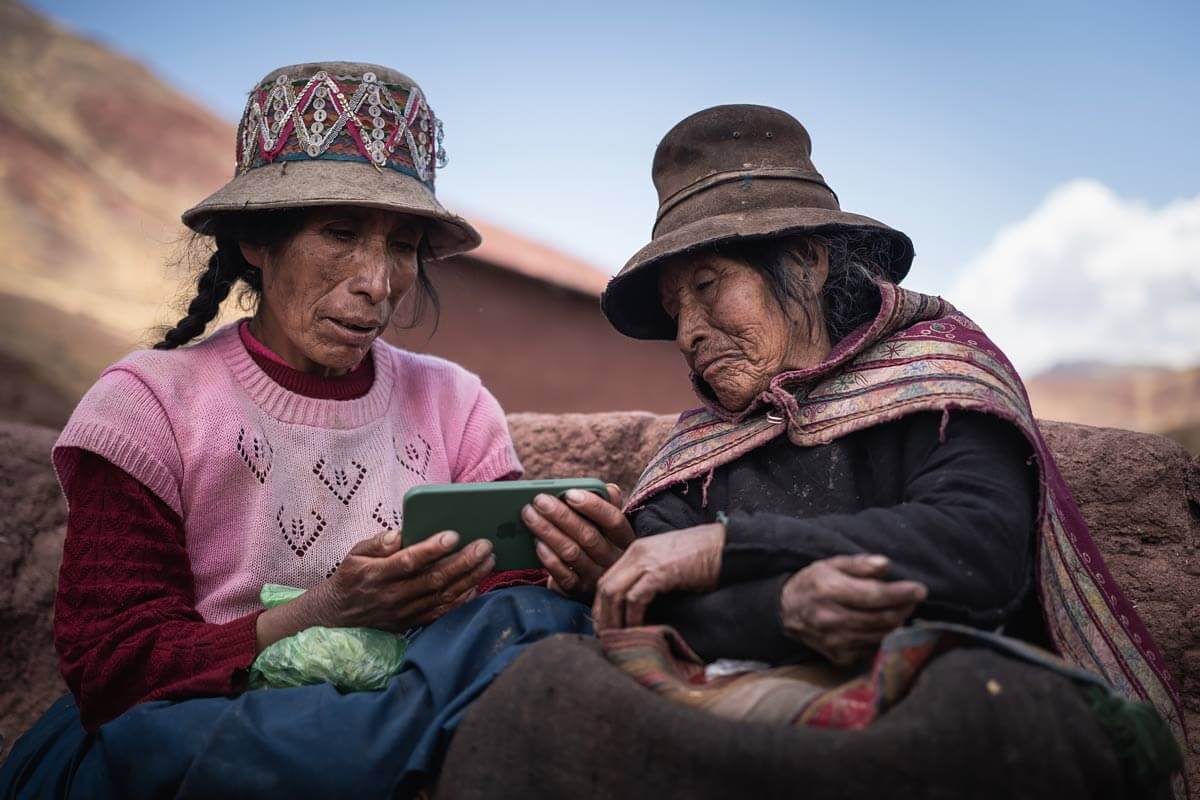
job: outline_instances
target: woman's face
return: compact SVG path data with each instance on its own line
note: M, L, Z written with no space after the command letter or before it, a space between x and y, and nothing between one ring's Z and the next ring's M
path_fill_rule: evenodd
M243 242L241 250L249 263L262 269L263 292L253 325L260 340L295 368L315 374L338 375L356 367L386 327L403 297L415 286L418 272L417 252L423 230L418 218L396 212L355 206L313 208L299 232L277 252Z
M666 264L660 274L659 291L664 310L677 321L676 343L693 373L703 379L713 391L720 405L733 412L746 408L780 372L816 365L830 351L824 325L807 325L807 318L821 320L819 308L781 307L762 272L738 260L711 252L681 255ZM822 247L815 264L806 267L814 297L823 285L828 271L826 250Z

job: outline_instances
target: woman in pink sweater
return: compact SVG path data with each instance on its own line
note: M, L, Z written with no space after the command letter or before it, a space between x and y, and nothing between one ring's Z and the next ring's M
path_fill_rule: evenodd
M395 349L378 338L388 325L436 300L425 263L478 245L476 230L441 206L434 195L434 168L443 157L440 126L417 85L400 73L370 64L330 63L281 67L255 85L239 127L236 177L182 218L215 245L186 314L152 350L135 352L106 370L78 406L52 453L70 511L57 602L54 638L70 692L16 745L0 777L0 796L390 796L411 793L432 770L465 706L528 644L554 632L590 632L586 608L544 588L546 574L496 576L489 542L458 549L453 531L401 550L400 498L421 483L505 480L522 474L501 408L477 377L452 363ZM403 631L418 628L403 671L381 692L341 695L329 685L245 693L248 670L264 647L317 625ZM200 338L238 283L254 302L254 315ZM308 590L291 603L264 611L257 597L264 583L283 583Z

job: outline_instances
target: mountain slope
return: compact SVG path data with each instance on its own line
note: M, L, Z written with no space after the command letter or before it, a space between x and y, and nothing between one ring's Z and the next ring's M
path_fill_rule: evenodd
M1200 367L1178 370L1155 367L1078 364L1059 367L1030 379L1027 385L1035 412L1039 417L1110 427L1120 427L1152 432L1161 432L1185 428L1200 423Z
M68 313L88 317L128 342L140 340L148 328L166 318L181 276L166 265L178 251L185 232L178 220L179 211L218 187L231 171L233 129L158 80L141 65L67 32L13 0L0 0L0 135L0 268L0 292L38 300Z

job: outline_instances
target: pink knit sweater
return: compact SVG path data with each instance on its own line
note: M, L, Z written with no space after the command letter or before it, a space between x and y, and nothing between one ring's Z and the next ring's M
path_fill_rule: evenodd
M405 352L378 340L372 347L376 378L368 394L353 400L321 400L294 394L270 379L248 354L232 324L197 345L173 351L137 351L106 370L78 406L55 446L56 467L60 448L77 447L97 453L143 483L184 520L186 546L195 578L196 608L207 622L225 623L259 608L258 593L264 583L273 582L309 588L328 577L355 543L388 528L401 528L401 500L406 489L421 483L493 480L521 473L501 408L477 377L448 361Z

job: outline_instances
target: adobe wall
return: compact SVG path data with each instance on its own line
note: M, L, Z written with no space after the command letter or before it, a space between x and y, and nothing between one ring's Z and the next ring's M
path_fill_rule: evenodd
M594 412L614 410L646 410L665 414L695 405L685 365L672 342L641 342L619 335L599 312L598 298L558 287L463 256L432 264L430 270L442 302L441 322L432 338L429 322L412 331L389 333L386 339L404 348L447 358L478 374L509 412Z

